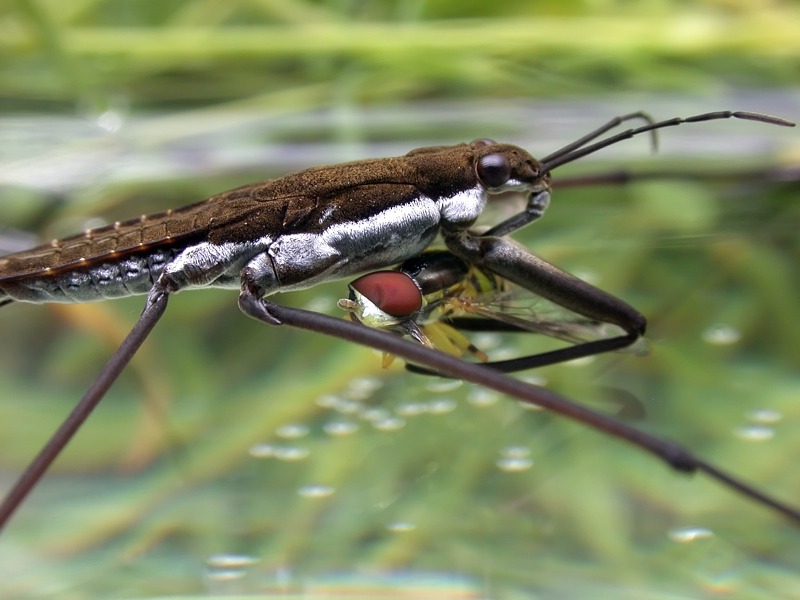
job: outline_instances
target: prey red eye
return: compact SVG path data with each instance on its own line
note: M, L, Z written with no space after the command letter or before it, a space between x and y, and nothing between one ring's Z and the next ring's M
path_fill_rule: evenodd
M410 277L404 273L396 271L379 271L362 276L349 285L386 313L395 317L408 317L422 307L422 295L419 289Z

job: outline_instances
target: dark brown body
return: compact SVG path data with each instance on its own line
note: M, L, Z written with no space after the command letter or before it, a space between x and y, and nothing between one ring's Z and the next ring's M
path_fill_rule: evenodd
M147 292L165 269L169 270L188 248L202 247L176 269L174 290L203 286L236 287L240 270L259 253L269 253L278 271L264 286L264 293L316 284L323 276L331 278L353 274L353 268L342 269L344 261L365 268L388 266L425 249L440 227L465 227L480 214L482 202L453 210L444 206L451 197L480 187L475 171L475 159L485 145L461 145L419 149L401 157L361 161L313 168L275 179L234 189L195 204L109 225L0 258L0 301L59 302L82 302ZM279 254L280 241L286 247L289 236L323 236L334 228L377 220L375 228L382 228L383 242L353 228L351 249L340 244L332 252L318 255L319 278L310 266L293 272L290 263L300 263L315 256L316 249L304 250L296 257ZM507 153L514 164L529 175L536 163L523 149L499 144L493 147ZM420 217L399 213L421 199L443 205L422 210Z

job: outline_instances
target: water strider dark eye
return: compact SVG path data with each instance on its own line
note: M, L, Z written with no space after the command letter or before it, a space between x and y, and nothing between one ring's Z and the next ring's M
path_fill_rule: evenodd
M496 188L501 186L508 182L511 174L511 166L505 155L497 153L485 155L479 159L476 168L476 172L481 183L488 188Z

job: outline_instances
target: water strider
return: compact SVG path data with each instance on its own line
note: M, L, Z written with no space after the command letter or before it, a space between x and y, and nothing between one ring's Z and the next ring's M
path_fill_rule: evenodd
M239 308L249 316L272 325L284 324L339 337L397 355L447 375L475 382L589 425L657 455L675 469L686 472L699 471L800 523L800 511L749 486L673 443L652 436L605 415L587 409L549 391L515 379L495 369L484 367L354 322L272 303L265 298L274 293L310 287L318 283L390 266L419 255L439 236L452 254L463 261L520 286L590 320L615 325L624 333L598 342L606 350L628 346L644 334L646 319L629 305L531 254L505 237L541 217L549 203L552 170L633 136L684 123L734 118L792 127L787 120L755 113L724 111L654 122L641 113L622 116L538 161L519 147L483 139L469 144L420 148L403 156L312 168L277 179L238 188L193 205L103 227L0 258L0 305L12 302L85 302L138 294L148 294L141 317L73 411L12 488L0 508L0 527L4 525L107 391L162 315L170 294L187 289L210 287L239 288ZM469 231L491 196L509 191L524 192L528 199L524 210L480 234ZM620 123L635 118L647 118L648 124L595 141Z

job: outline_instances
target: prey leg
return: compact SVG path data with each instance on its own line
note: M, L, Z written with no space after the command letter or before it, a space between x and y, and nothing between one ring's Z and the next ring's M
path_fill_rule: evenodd
M143 311L131 331L110 359L77 405L12 487L0 506L0 531L16 510L28 495L102 399L162 316L167 305L170 289L168 280L163 275L150 291Z

